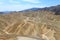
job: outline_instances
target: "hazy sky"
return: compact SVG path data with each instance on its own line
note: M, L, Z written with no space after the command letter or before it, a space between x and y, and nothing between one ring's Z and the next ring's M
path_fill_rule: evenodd
M40 7L38 8L51 6L55 5L59 5L60 4L60 0L0 0L0 11L17 11L27 9L35 7Z

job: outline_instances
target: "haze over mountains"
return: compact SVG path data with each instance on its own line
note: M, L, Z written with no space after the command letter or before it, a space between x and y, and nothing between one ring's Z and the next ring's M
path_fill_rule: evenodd
M44 10L55 12L56 15L60 15L60 5L56 5L56 6L47 7L41 8L33 8L22 10L21 12L33 11ZM0 14L8 13L11 12L15 12L13 11L7 11L5 12L0 12ZM17 12L19 12L18 10Z

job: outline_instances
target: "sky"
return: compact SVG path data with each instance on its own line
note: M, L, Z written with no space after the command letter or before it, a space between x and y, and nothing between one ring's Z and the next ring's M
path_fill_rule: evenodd
M40 8L52 6L59 5L60 4L60 0L0 0L0 11L19 11L31 8Z

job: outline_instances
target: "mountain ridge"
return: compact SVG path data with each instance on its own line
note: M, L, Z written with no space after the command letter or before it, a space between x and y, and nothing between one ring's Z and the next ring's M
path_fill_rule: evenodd
M10 13L13 12L11 13L16 12L23 12L34 11L39 11L43 10L48 11L55 12L55 15L60 15L60 5L55 5L57 6L53 6L41 8L33 8L27 9L20 11L12 11L0 12L0 14L5 14Z
M58 5L56 6L47 7L41 8L32 8L24 10L22 10L22 12L33 11L44 10L55 12L56 15L60 15L60 5Z

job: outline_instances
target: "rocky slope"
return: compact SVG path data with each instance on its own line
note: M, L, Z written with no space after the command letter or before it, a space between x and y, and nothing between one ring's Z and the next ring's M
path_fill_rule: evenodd
M28 11L28 12L13 12L9 14L0 14L0 35L1 35L0 37L2 36L2 38L5 38L6 37L6 40L8 39L8 40L15 40L16 36L27 36L27 37L32 37L33 38L35 37L35 38L40 38L40 40L60 40L60 15L54 15L54 13L50 11ZM8 38L11 38L11 39L8 39ZM12 39L11 37L13 37ZM10 35L10 36L9 35ZM13 36L12 36L13 35ZM9 37L8 36L9 36Z

